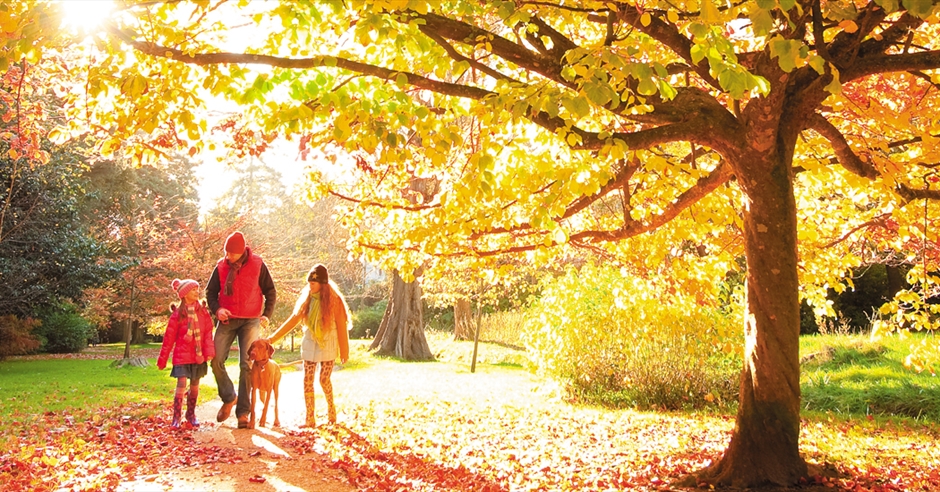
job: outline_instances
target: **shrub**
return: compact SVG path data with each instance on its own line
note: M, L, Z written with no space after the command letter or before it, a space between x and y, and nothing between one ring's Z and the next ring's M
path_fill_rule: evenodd
M717 307L711 307L681 294L664 297L654 281L637 278L625 278L617 271L603 267L585 266L578 271L572 270L544 290L541 299L533 306L526 325L525 341L533 361L539 370L563 382L572 395L586 402L618 406L656 407L669 409L701 407L710 402L725 403L736 401L741 361L740 315L724 313Z
M492 342L515 347L519 347L524 345L524 329L527 318L527 313L520 311L510 311L506 312L496 312L483 315L481 326L481 339L488 342Z
M33 333L36 327L40 325L40 321L32 318L21 319L13 315L0 316L0 359L10 356L28 354L37 350L40 346L41 342Z
M95 328L79 314L77 309L74 305L67 303L61 303L45 312L42 316L42 323L36 331L43 341L42 350L51 353L77 353L87 346L88 340L95 335Z
M387 306L387 300L382 300L368 307L352 312L352 329L349 334L350 338L360 339L361 338L369 338L374 337L377 332Z

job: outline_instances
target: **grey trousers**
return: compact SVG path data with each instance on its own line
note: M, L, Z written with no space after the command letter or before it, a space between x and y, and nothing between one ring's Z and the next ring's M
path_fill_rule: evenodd
M236 416L248 415L250 411L250 385L248 348L253 341L259 338L261 330L259 318L230 318L227 323L217 323L214 339L216 355L212 362L212 370L216 380L219 395L223 403L228 403L236 398L234 385L225 368L225 363L228 357L232 344L237 338L239 350L239 368L237 400L235 411Z

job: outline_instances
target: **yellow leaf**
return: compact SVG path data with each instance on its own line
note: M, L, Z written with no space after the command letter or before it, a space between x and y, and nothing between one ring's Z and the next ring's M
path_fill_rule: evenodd
M700 7L701 13L700 17L702 22L708 24L716 22L718 20L719 12L712 0L701 0Z
M646 12L641 15L640 21L641 23L644 27L648 27L651 23L651 16L648 12Z
M674 23L678 22L679 18L677 11L671 9L667 11L667 18L669 22Z

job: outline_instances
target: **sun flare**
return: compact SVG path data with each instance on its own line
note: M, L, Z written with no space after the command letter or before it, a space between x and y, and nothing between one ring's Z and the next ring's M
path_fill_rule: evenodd
M114 3L110 0L60 0L58 3L63 15L63 27L86 32L92 30L100 25L105 18L110 14L114 7Z

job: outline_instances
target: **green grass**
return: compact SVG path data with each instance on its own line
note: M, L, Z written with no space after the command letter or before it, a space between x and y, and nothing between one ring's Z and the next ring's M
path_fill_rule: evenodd
M0 401L0 412L4 415L29 414L72 409L77 401L84 405L115 406L130 402L153 401L157 398L166 397L176 384L172 379L152 366L144 368L127 367L119 369L111 368L108 360L60 359L9 361L0 364L0 394L5 395Z
M143 368L127 367L117 369L110 367L111 360L95 359L35 359L5 361L0 364L0 413L0 453L6 450L9 436L30 428L43 414L68 413L72 419L88 419L105 409L121 407L133 409L140 416L154 415L170 400L175 381L168 377L168 371L160 372L153 366ZM208 399L214 396L207 393L204 398Z
M804 359L801 374L802 402L804 413L820 412L845 416L900 417L910 418L920 421L940 422L940 379L928 370L918 372L905 366L904 361L912 352L912 347L923 344L936 347L937 338L933 335L916 334L906 337L891 335L872 340L864 335L807 336L801 338L801 354ZM940 369L940 356L935 349L924 352L924 367Z

